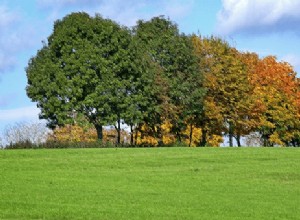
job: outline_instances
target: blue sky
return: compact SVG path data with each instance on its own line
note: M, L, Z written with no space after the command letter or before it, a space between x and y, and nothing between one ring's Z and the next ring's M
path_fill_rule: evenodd
M18 122L38 120L38 110L26 95L25 89L27 81L25 71L28 61L42 46L42 41L46 41L52 30L54 21L63 17L71 12L84 11L92 15L98 13L105 17L113 19L123 25L133 26L138 19L147 20L154 16L164 15L177 23L180 31L187 34L198 33L205 36L214 35L224 38L240 50L245 51L257 52L260 56L275 55L279 60L283 60L291 63L297 72L300 72L300 0L294 0L141 0L137 1L131 0L28 0L0 0L0 136L6 126Z

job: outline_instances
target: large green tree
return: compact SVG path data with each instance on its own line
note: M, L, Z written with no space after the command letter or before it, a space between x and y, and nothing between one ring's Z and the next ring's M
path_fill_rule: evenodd
M160 143L162 138L161 129L161 125L166 121L171 122L172 126L171 132L176 136L178 141L181 141L182 132L186 129L187 122L194 123L194 119L197 118L202 110L202 104L204 91L202 84L202 78L198 71L197 58L194 53L191 37L180 34L176 24L163 17L155 17L148 21L138 21L137 25L134 29L134 36L141 46L146 54L150 58L151 64L151 69L149 79L152 80L152 88L147 94L150 107L147 108L147 116L144 118L146 123Z
M102 126L114 124L117 120L119 125L124 113L125 105L130 105L133 100L130 96L134 94L133 79L137 78L136 74L138 70L132 61L136 58L132 49L130 31L126 28L120 26L111 20L105 19L98 15L92 17L85 13L73 13L55 22L53 33L49 36L48 41L44 45L30 61L26 70L28 79L27 92L28 96L34 101L41 110L40 118L48 120L48 126L53 127L73 122L77 114L82 114L94 125L97 131L99 139L102 139ZM120 130L120 126L115 127Z

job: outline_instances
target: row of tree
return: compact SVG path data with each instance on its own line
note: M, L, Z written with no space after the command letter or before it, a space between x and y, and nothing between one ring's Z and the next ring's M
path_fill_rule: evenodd
M60 129L67 125L74 125L80 126L93 125L99 139L103 140L103 127L110 125L115 126L117 143L121 142L121 124L126 124L130 129L130 144L139 144L163 145L175 142L198 146L219 145L224 135L228 135L231 147L235 138L239 147L241 144L241 137L254 133L260 134L264 146L285 145L300 146L300 123L299 116L300 110L299 81L292 67L287 63L277 61L275 57L269 56L261 59L257 54L240 52L225 41L216 37L204 38L200 36L181 34L174 23L163 17L156 17L148 21L138 21L136 26L130 29L119 25L110 19L105 19L98 15L92 17L85 13L73 13L55 22L53 32L43 46L30 61L26 70L28 79L27 94L38 106L41 110L40 118L47 119L49 128Z

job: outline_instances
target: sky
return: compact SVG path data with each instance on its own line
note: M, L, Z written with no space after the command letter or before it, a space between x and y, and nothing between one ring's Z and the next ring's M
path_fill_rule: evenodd
M25 91L27 80L25 69L30 58L36 55L37 51L42 48L42 41L46 42L48 36L52 33L54 22L73 12L84 11L93 16L96 13L116 21L120 24L133 27L138 19L148 20L155 16L164 15L178 25L180 31L186 34L200 34L204 36L214 35L225 39L233 46L242 51L256 52L262 57L269 55L275 55L279 61L286 61L293 65L296 72L300 72L300 0L135 0L16 0L0 0L0 137L6 127L17 122L38 121L39 110L36 106L27 96Z

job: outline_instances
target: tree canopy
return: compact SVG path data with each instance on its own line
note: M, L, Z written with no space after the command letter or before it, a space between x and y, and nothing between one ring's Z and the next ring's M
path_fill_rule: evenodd
M72 13L61 20L55 21L53 33L49 36L48 41L38 52L36 56L31 59L26 70L28 79L27 93L30 98L38 103L38 107L42 110L40 118L48 120L49 127L53 127L70 123L74 123L78 114L84 115L88 121L94 125L97 131L99 139L102 139L102 126L112 124L121 119L128 104L130 105L133 100L136 93L135 87L139 77L137 72L142 70L134 66L134 50L131 45L131 36L129 30L108 19L104 19L98 15L91 17L85 13Z
M181 34L176 24L162 16L153 18L148 21L139 20L133 28L124 27L109 19L104 19L99 15L91 16L83 12L70 14L54 23L53 31L36 55L30 59L26 70L28 81L27 94L41 110L40 118L48 120L48 127L55 129L65 127L78 129L81 122L93 125L99 140L103 139L103 126L113 126L116 131L116 143L121 144L122 124L130 126L130 144L165 145L176 143L185 143L191 146L218 146L223 140L223 136L228 136L230 146L234 145L234 138L238 146L241 146L241 138L254 133L259 134L265 146L285 145L300 146L300 104L299 80L291 65L285 62L280 62L273 56L261 58L255 53L241 52L224 40L217 37L206 37Z

